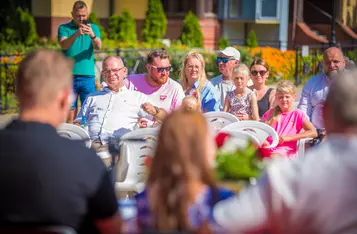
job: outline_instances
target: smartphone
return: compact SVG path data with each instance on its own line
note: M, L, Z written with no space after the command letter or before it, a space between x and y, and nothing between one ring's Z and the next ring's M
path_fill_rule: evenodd
M83 19L82 24L87 24L85 25L89 24L89 21L88 20L84 20Z

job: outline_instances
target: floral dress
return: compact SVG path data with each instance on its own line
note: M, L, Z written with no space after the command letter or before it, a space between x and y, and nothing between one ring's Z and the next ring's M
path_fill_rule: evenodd
M229 91L228 90L227 95L230 105L229 113L236 115L239 114L247 114L250 116L252 115L251 100L251 96L253 93L254 92L250 90L247 92L242 96L238 98L235 94L235 93L234 89L233 91Z
M235 194L231 191L223 188L211 189L213 188L206 188L203 192L197 195L196 202L189 207L188 212L188 219L193 229L199 229L203 223L208 222L213 233L225 233L223 229L214 221L213 216L213 206L218 202L233 196ZM135 223L138 225L136 228L129 228L128 232L133 231L153 231L153 222L154 224L153 216L151 212L148 197L147 190L146 190L136 196L137 215Z

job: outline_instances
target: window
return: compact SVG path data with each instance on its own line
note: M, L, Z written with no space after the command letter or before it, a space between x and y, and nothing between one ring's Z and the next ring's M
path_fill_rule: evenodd
M242 0L229 0L229 7L228 5L229 11L229 17L232 18L238 17L242 15L242 9L243 7Z
M279 0L262 0L262 8L261 13L262 11L262 17L277 17L277 1Z

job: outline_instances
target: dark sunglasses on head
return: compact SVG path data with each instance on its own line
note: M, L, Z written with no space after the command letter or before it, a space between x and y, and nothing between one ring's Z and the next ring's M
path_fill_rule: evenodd
M217 57L217 63L224 62L222 63L226 63L230 60L236 60L233 58L219 57Z
M163 71L170 72L171 70L171 66L165 67L157 67L153 65L150 64L150 66L154 68L160 73L165 72Z
M258 71L256 70L252 70L251 73L253 76L257 76L259 72L260 76L264 76L267 72L267 70L262 70Z

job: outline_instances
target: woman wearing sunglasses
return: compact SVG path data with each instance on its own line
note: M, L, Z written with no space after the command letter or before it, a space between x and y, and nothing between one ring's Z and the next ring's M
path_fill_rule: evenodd
M275 89L271 88L266 85L266 80L268 79L269 75L269 65L262 59L255 59L251 64L250 68L251 74L251 78L253 82L253 85L249 87L251 90L255 90L257 96L258 102L258 106L259 116L262 117L267 111L275 106Z
M222 109L217 91L213 85L207 79L205 71L205 62L203 57L200 53L196 52L190 52L184 56L182 60L182 65L180 75L180 82L186 95L190 95L193 91L197 90L200 94L201 100L201 107L203 112L218 111Z

